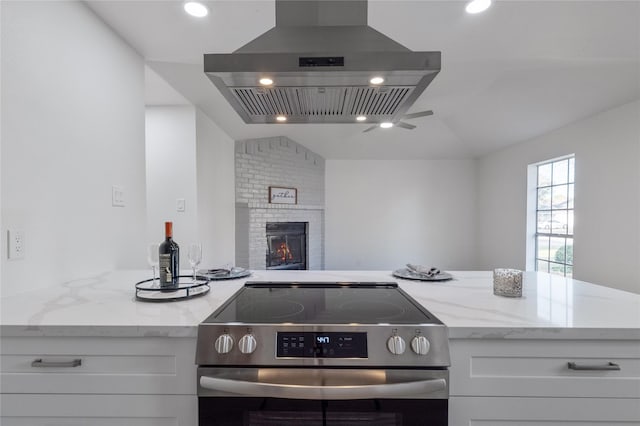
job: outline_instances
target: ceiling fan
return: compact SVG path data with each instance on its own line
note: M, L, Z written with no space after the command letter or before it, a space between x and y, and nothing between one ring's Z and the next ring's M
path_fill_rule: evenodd
M394 126L410 130L416 129L416 126L402 121L404 119L411 119L433 115L433 110L428 110L419 112L407 114L403 116L399 119L395 121L391 122L383 122L372 126L364 130L363 132L368 132L377 128L389 128Z

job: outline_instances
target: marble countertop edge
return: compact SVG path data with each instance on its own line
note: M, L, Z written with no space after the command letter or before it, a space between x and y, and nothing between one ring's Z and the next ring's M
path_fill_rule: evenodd
M197 335L197 325L191 326L143 326L121 325L101 325L97 326L73 325L51 325L35 326L13 325L0 325L0 337L4 338L7 337L118 337L127 338L132 337L157 338L195 338Z
M30 326L16 325L1 325L0 330L0 337L92 337L135 338L196 338L198 325L188 326L152 326L102 325L98 326L62 325ZM450 339L480 339L513 340L517 339L534 340L640 340L640 329L634 328L571 328L553 327L539 328L517 327L453 327L447 327Z
M449 339L485 339L512 340L517 339L538 340L640 340L640 329L636 328L574 328L552 327L539 328L517 327L448 327Z

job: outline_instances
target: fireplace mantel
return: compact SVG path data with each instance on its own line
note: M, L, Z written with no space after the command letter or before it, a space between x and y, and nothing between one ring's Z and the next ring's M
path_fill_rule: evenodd
M249 202L247 203L236 203L236 208L261 209L295 210L325 210L325 207L321 205L303 204L276 204L257 202Z

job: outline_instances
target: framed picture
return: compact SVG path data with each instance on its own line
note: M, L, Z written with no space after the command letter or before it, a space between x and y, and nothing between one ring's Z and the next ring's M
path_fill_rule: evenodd
M297 189L295 188L269 186L269 203L280 204L297 204Z

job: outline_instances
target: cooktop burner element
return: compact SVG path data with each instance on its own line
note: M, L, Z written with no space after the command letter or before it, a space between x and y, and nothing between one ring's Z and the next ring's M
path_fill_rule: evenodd
M366 366L438 368L446 368L449 364L447 327L394 283L308 283L286 282L248 282L199 326L196 362L200 365L305 366L312 365L362 367Z

